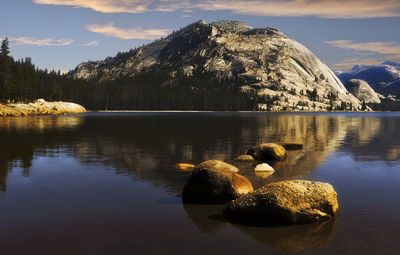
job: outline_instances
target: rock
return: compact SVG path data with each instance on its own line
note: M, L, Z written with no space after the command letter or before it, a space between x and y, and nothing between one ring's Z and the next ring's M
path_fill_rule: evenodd
M294 142L285 142L283 143L279 143L287 150L299 150L303 149L303 145L302 143Z
M241 155L237 156L234 160L234 161L241 162L253 162L254 160L254 158L250 155Z
M195 167L195 165L186 163L176 163L174 166L174 168L178 170L189 171L193 170Z
M196 169L215 170L217 171L222 170L227 170L238 174L239 170L238 168L234 166L219 160L208 160L206 161L205 161L196 166Z
M266 163L261 163L263 164L258 164L255 169L256 172L273 172L275 171L270 165Z
M283 181L268 184L247 195L241 196L227 205L225 212L227 215L242 219L258 219L262 221L267 221L272 222L276 221L293 224L300 223L308 223L326 220L336 216L339 208L337 200L337 194L332 186L327 183L298 180L293 181Z
M221 161L215 160L208 160L196 166L192 173L192 175L183 190L182 197L184 203L214 203L227 202L241 195L243 195L253 191L253 187L249 180L245 177L236 173L237 168Z
M266 163L264 163L256 166L255 171L255 175L262 178L266 178L273 174L275 171L271 166Z
M0 104L0 116L17 116L40 115L57 115L64 114L81 113L85 113L86 109L80 105L72 103L64 102L47 102L42 99L39 99L36 101L28 104L20 103Z
M255 146L247 150L246 154L251 156L256 160L283 160L288 156L284 147L278 144L272 143L265 143L257 146Z

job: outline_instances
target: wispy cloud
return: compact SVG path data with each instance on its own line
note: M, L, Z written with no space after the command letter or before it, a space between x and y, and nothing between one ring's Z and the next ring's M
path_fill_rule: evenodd
M356 42L352 40L337 40L335 41L329 41L323 42L334 47L354 52L355 57L350 59L346 59L343 61L334 65L337 68L350 68L356 64L373 65L381 63L386 60L393 60L400 61L400 42L384 42L380 41L374 42Z
M367 51L375 53L384 54L399 54L400 56L400 43L398 42L383 42L379 41L375 42L356 42L352 40L338 40L336 41L327 41L323 43L325 43L335 47L344 49L360 51Z
M140 13L152 11L171 11L175 10L179 8L176 4L183 1L157 0L31 0L37 4L45 4L54 5L71 6L77 8L88 8L98 12L105 13Z
M75 41L76 40L70 39L61 39L49 38L37 39L29 37L10 37L9 40L17 45L26 45L45 46L63 46L72 45Z
M85 26L90 32L98 33L104 35L118 38L123 39L136 39L153 40L167 35L171 30L167 29L152 29L146 30L138 28L134 29L124 29L116 27L113 22L106 24L93 24Z
M98 46L99 44L99 42L97 41L90 41L90 42L79 44L77 45L80 46L86 47L93 46Z
M98 46L100 42L96 41L92 41L85 43L76 43L74 39L56 39L52 37L50 38L41 38L41 39L29 37L8 37L9 41L15 45L23 45L44 46L70 46L68 45L77 46L87 47L92 46ZM5 39L5 37L0 37L0 41Z
M394 0L289 0L202 0L103 0L32 0L34 3L56 5L71 6L77 8L89 8L95 11L105 13L139 13L155 11L185 11L197 9L203 10L216 11L224 10L239 14L266 16L301 17L308 16L314 16L324 18L336 18L340 19L347 18L368 18L391 17L400 17L400 1Z

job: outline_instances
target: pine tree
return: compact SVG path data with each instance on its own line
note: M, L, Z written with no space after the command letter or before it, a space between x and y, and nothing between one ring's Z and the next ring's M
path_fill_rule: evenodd
M9 45L8 38L7 38L2 41L0 49L0 102L6 100L8 95L7 88L7 84L10 71L10 57L8 56L10 52L9 49Z
M8 57L9 53L10 53L9 48L9 43L8 38L5 38L2 42L0 50L0 55L3 56Z

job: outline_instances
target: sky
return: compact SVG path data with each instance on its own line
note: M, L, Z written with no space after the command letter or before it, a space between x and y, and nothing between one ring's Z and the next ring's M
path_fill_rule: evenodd
M0 9L0 39L9 38L12 57L16 59L30 57L35 65L42 69L67 71L73 69L81 62L100 60L148 43L169 33L199 20L210 22L222 20L232 20L244 22L253 27L274 27L303 44L325 63L335 71L346 71L356 64L378 64L386 60L400 61L400 0L226 0L1 0Z

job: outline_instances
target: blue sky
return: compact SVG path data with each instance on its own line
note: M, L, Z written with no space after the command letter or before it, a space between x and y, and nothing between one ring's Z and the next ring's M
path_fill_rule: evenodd
M142 45L198 20L210 22L220 20L235 20L244 22L253 27L271 27L278 28L287 35L305 45L334 70L346 70L355 64L375 64L388 60L400 61L400 0L264 0L121 0L2 0L0 11L0 38L9 37L13 58L31 57L38 67L66 71L72 69L79 63L90 60L99 60Z

